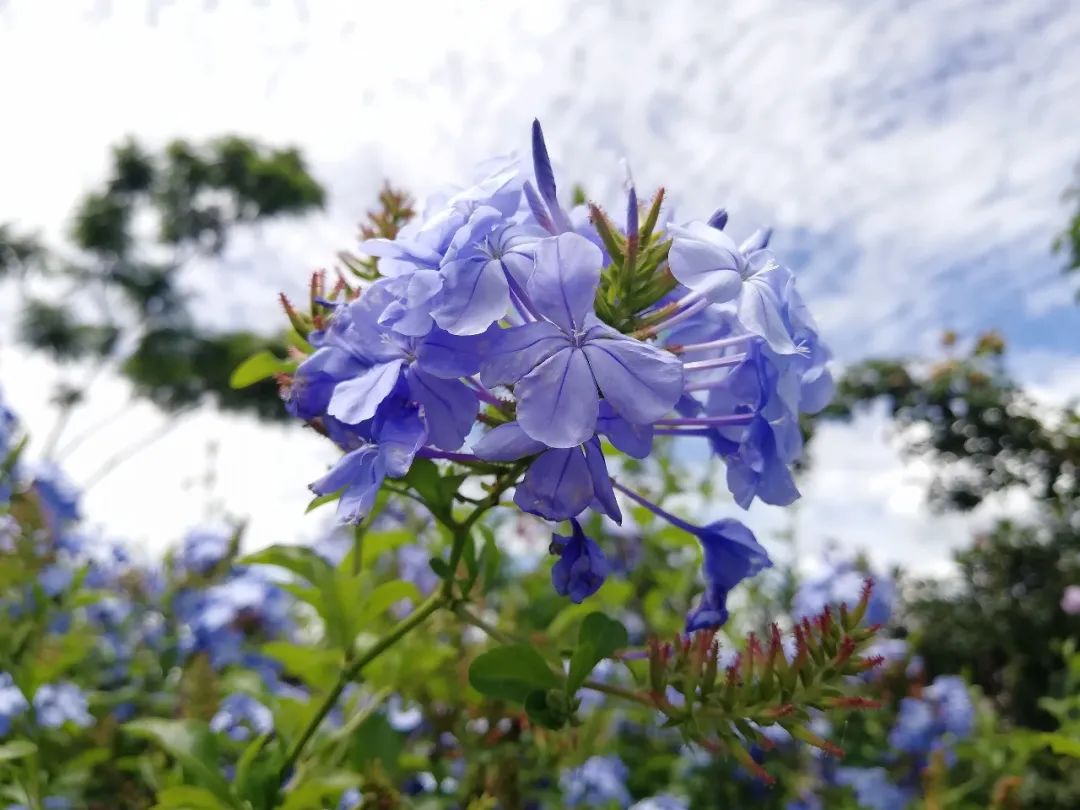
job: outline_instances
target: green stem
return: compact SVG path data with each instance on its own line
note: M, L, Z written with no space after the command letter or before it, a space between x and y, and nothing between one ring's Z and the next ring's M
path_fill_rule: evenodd
M464 604L458 603L453 608L454 613L466 622L478 628L494 640L507 645L519 643L519 641L508 634L500 630L470 611Z
M595 681L588 680L583 683L581 687L642 704L651 708L657 708L656 703L648 696L631 690L616 686Z
M381 655L410 632L420 626L429 617L445 605L446 599L440 594L431 597L399 623L361 656L353 660L342 670L335 685L324 699L319 708L290 749L279 771L279 781L283 781L288 772L297 761L322 722L332 709L348 684L355 680L363 668Z

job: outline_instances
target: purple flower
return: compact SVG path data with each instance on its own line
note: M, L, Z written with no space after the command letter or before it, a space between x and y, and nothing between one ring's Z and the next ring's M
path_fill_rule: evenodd
M971 733L974 722L974 709L965 682L957 676L938 676L922 693L921 697L907 697L902 700L896 723L889 735L889 742L893 748L909 754L924 755L945 746L953 740L965 738Z
M325 407L326 414L345 425L356 426L373 418L380 404L398 390L399 379L404 380L409 398L421 404L430 440L436 446L449 450L459 448L476 418L478 405L475 393L458 378L473 374L479 369L478 338L456 337L435 328L423 338L403 337L381 323L380 318L390 301L387 284L394 280L382 280L374 284L340 314L346 324L334 335L333 344L321 349L297 369L298 378L318 374L333 381ZM329 387L323 381L319 386L324 390ZM320 354L329 350L336 355Z
M66 564L54 563L41 571L38 581L43 591L50 597L57 597L69 587L74 577L74 572Z
M827 606L838 606L845 603L851 609L859 602L866 581L870 574L857 568L851 560L829 560L821 573L802 582L793 599L792 612L795 619L817 616ZM891 577L884 575L873 575L874 585L863 621L868 626L888 624L895 598L896 586Z
M233 532L221 529L197 528L188 532L181 545L179 562L184 571L206 574L221 562L228 555Z
M836 780L838 784L852 787L861 808L868 810L904 810L912 798L911 791L893 783L885 769L880 767L868 768L845 767L837 769Z
M517 421L498 426L487 434L475 445L474 452L480 458L492 461L509 461L536 455L515 493L515 503L523 510L551 520L559 521L574 518L592 504L617 522L621 522L621 512L615 499L605 459L598 439L594 436L578 447L549 449L542 443L528 436Z
M30 487L36 495L50 530L54 535L58 534L66 524L79 520L81 516L79 505L80 495L78 491L58 466L52 463L43 463L37 467Z
M743 580L773 565L767 553L747 527L732 519L723 519L702 527L692 527L702 545L704 553L703 567L706 589L697 605L687 614L686 631L690 632L719 626L727 622L728 614L726 600L728 593Z
M605 807L613 804L619 807L628 807L633 802L626 784L629 774L627 767L619 757L614 755L602 756L592 756L579 767L565 771L560 775L559 783L563 793L563 804L567 807Z
M21 690L15 684L10 674L0 671L0 737L5 736L10 732L13 719L25 713L29 705Z
M86 696L77 685L67 682L61 682L56 684L46 684L39 687L33 698L33 704L38 724L44 728L59 728L69 722L81 727L89 727L93 722L93 717L89 714Z
M248 740L254 735L259 736L266 734L273 730L273 715L267 707L252 697L241 693L235 693L227 696L222 702L218 710L210 721L210 730L216 733L226 733L231 739L241 742Z
M773 350L780 354L794 354L797 350L788 326L784 319L784 296L788 289L790 271L779 265L765 248L769 235L767 231L759 231L738 247L723 231L702 222L693 222L684 227L668 224L667 231L673 239L669 254L669 266L676 279L704 300L716 303L734 301L738 320L749 331L763 338Z
M609 565L601 549L594 540L585 535L577 520L571 520L572 533L569 537L554 533L550 549L551 553L559 555L559 560L552 566L552 581L556 592L563 596L568 596L574 603L579 603L597 591L602 585L609 571Z
M578 234L566 233L538 243L534 270L526 289L533 309L542 319L518 327L489 333L480 374L486 387L515 383L518 421L527 435L553 448L570 448L581 444L595 435L599 413L600 393L619 415L632 424L650 424L668 413L682 395L682 364L671 354L622 334L601 323L591 311L604 257L596 246Z
M427 440L427 431L417 408L406 401L400 391L397 397L381 402L375 417L364 432L368 441L358 438L359 445L342 456L326 475L311 484L310 488L316 495L324 496L341 491L336 515L342 522L357 523L370 513L385 477L400 478L407 473L417 452Z

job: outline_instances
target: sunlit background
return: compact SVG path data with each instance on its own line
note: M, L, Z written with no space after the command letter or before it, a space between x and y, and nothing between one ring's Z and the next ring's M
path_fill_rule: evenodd
M300 294L309 273L356 243L356 225L386 178L422 197L448 176L468 180L474 163L494 153L524 150L531 118L542 119L560 178L580 183L593 199L614 203L625 158L642 190L664 183L681 217L702 217L723 204L737 232L774 224L774 248L789 261L841 365L867 356L932 354L946 327L967 336L994 327L1009 341L1011 372L1048 403L1080 396L1080 312L1051 244L1071 213L1064 199L1080 150L1080 5L1062 0L935 2L504 2L54 2L0 1L0 216L63 246L73 203L106 175L109 147L131 134L148 146L233 133L298 147L329 196L323 213L265 226L232 241L222 261L206 262L184 276L204 323L273 333L282 323L276 292ZM330 513L303 514L310 496L302 483L319 476L335 451L299 427L268 427L206 407L176 418L130 398L127 383L107 375L94 379L89 400L65 431L85 440L62 461L73 480L83 484L113 455L131 457L89 488L83 504L91 522L143 548L162 548L195 522L229 515L248 519L248 545L309 540L324 532ZM901 460L882 414L870 411L851 424L821 427L796 510L755 506L747 522L764 535L791 530L809 566L829 540L864 548L876 561L900 562L917 573L949 571L949 551L994 514L1024 511L1024 499L992 499L970 515L933 515L925 501L926 468ZM33 436L48 436L57 416L49 401L58 380L84 379L87 368L57 365L11 342L19 292L10 280L0 287L0 384ZM737 507L721 502L698 505L698 511L721 515Z

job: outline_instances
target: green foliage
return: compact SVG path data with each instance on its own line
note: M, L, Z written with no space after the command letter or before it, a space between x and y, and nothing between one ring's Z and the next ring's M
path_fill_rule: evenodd
M18 264L27 278L56 268L55 277L68 280L81 305L74 307L71 294L49 301L32 301L22 313L19 337L29 345L48 352L59 360L89 359L119 364L119 371L134 384L135 391L170 411L210 400L222 409L248 412L268 421L285 419L275 385L263 376L251 380L256 385L230 386L231 373L244 359L261 352L284 355L284 338L241 331L214 332L201 325L181 287L185 270L196 257L213 261L227 246L230 236L245 226L275 218L301 215L324 205L324 192L295 148L271 148L248 138L228 136L198 144L178 139L156 153L131 140L114 148L110 173L100 188L92 191L75 205L70 238L79 252L76 258L51 257L39 243L0 225L0 273ZM117 357L118 349L135 345L127 356ZM153 235L148 237L143 222L154 222Z

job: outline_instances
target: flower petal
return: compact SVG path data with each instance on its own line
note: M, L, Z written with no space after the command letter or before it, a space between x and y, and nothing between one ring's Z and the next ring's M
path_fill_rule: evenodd
M587 464L579 447L564 449L547 450L533 462L515 493L515 503L523 510L551 520L564 520L575 517L588 507L594 497L593 483Z
M619 525L622 521L622 515L616 499L612 483L601 447L598 439L594 438L583 445L586 461L592 478L594 494L604 513Z
M693 222L685 226L668 225L667 232L673 239L669 254L669 266L674 277L682 284L692 290L708 293L709 300L718 303L730 300L736 296L742 283L742 270L746 262L734 242L725 233L701 222Z
M443 290L432 313L436 323L442 328L455 335L472 335L481 333L505 315L509 302L509 286L501 264L498 260L465 259L448 263L444 268Z
M771 349L779 354L786 355L798 353L781 313L782 304L776 292L770 284L765 272L753 276L744 283L740 291L737 309L737 317L746 329L764 338Z
M453 335L441 329L435 328L416 347L417 364L425 373L444 379L454 379L475 374L479 371L481 363L481 349L490 342L492 336L463 336ZM491 333L498 329L493 326Z
M683 387L683 375L682 364L674 355L637 340L609 331L587 341L583 348L595 379L606 399L621 416L634 424L649 424L661 418L671 410L682 395Z
M567 448L579 445L595 434L599 399L592 373L583 352L575 348L566 348L546 360L518 382L514 390L518 400L517 414L520 425L529 436L551 447Z
M327 413L347 424L355 425L373 417L379 405L394 389L403 363L399 358L372 367L358 377L339 383L334 390L327 408Z
M510 422L499 426L485 434L473 448L474 454L482 459L492 461L511 461L539 453L547 449L544 444L529 437L521 428L517 422Z
M570 346L570 342L562 331L555 325L545 321L540 321L508 329L494 329L487 333L477 347L483 360L480 371L481 382L488 388L514 383L529 373L541 363L560 350Z
M430 442L441 449L454 450L461 447L475 420L478 410L478 401L474 392L465 384L457 380L442 380L427 374L413 366L408 373L409 394L422 405Z
M559 326L568 334L581 329L587 314L592 312L593 302L600 277L603 258L601 251L589 240L575 233L564 233L559 236L543 239L537 243L534 269L527 286L527 291L538 312Z

